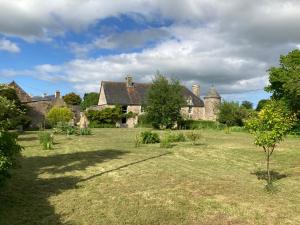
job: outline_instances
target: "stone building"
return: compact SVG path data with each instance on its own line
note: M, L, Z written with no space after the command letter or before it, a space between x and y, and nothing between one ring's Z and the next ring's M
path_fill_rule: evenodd
M64 101L60 93L60 91L56 91L54 95L48 95L44 94L43 96L34 96L32 97L28 94L14 81L6 85L16 90L16 92L21 102L29 106L30 110L29 110L28 114L31 120L31 127L34 128L40 127L45 125L45 117L49 110L53 107L66 107L67 105ZM73 111L75 119L75 122L79 120L80 116L80 106L67 106Z
M117 105L121 105L124 113L128 112L132 112L138 115L142 114L143 110L142 105L145 101L146 96L151 84L139 83L134 83L132 77L127 76L124 82L120 82L102 81L101 83L99 99L98 106L92 108L101 110L107 107L114 107ZM181 110L182 115L187 118L195 120L210 120L215 121L217 117L217 108L221 101L221 97L213 86L206 95L203 102L200 96L200 85L192 85L192 91L185 87L183 87L183 95L186 100L186 104ZM123 119L121 126L124 127L133 127L137 124L138 120L138 116L133 118Z

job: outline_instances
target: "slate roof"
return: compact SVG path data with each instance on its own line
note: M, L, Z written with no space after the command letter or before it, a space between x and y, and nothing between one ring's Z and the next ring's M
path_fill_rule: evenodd
M36 96L32 97L32 101L36 102L37 101L53 101L55 99L55 95L50 95L48 96Z
M151 86L151 84L141 83L134 83L134 87L127 87L126 82L117 82L103 81L102 83L102 87L104 90L107 103L107 104L112 105L120 104L121 105L142 105L142 104L146 99L147 92ZM192 93L193 92L188 89L189 88L183 87L183 94L186 99L191 98L194 106L199 107L203 107L204 105L203 101L198 97Z

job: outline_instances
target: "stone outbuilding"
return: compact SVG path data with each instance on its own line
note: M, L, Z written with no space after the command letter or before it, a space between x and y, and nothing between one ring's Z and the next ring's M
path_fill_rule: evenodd
M95 109L101 110L108 107L114 107L118 105L122 106L123 113L132 112L137 115L133 118L123 119L121 123L121 127L133 127L137 124L138 120L138 116L144 112L142 105L146 102L147 92L152 85L149 83L134 83L132 77L126 76L125 82L121 82L103 81L101 83L98 106L92 108ZM203 101L200 96L200 85L192 85L192 91L185 87L183 87L183 95L186 100L186 104L181 110L182 115L187 118L195 120L210 120L215 121L217 117L217 110L221 100L220 96L214 87L211 88L206 96L205 96Z

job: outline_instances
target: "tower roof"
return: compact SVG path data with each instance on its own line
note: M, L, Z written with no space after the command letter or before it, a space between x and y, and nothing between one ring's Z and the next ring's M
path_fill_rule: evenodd
M207 98L221 98L221 97L213 85L209 90L206 96L204 97Z

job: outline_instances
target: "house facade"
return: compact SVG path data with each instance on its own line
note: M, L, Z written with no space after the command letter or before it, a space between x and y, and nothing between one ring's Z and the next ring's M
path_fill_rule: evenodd
M101 82L98 106L96 108L100 110L109 107L114 107L117 105L123 106L122 107L123 112L134 112L137 116L133 118L123 119L121 126L124 127L133 127L137 124L138 120L138 115L143 114L143 110L142 106L146 99L147 93L152 84L140 83L134 83L132 77L126 76L125 82L121 82L103 81ZM186 100L186 104L181 110L182 115L186 118L197 120L210 120L215 121L217 118L218 106L222 99L214 87L212 87L204 98L204 102L200 96L200 85L193 85L191 90L183 86L183 95Z

